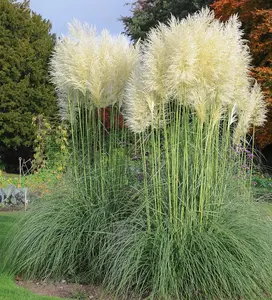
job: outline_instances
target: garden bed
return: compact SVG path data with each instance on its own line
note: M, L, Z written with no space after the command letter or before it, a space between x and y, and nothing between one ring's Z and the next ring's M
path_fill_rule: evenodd
M1 207L0 205L0 212L8 212L21 211L25 209L24 206L19 206L14 205L10 206L3 206Z

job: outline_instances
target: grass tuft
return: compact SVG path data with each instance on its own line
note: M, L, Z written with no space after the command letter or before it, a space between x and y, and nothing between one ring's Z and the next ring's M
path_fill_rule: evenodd
M65 277L74 281L87 282L95 282L100 281L101 274L95 269L101 246L107 237L112 224L118 219L126 218L134 211L137 204L137 194L134 189L125 193L121 190L116 191L108 188L106 196L107 201L98 201L100 195L94 195L97 199L90 199L85 197L84 191L76 191L72 183L69 184L64 186L61 190L57 191L48 198L35 202L16 227L14 236L6 246L6 255L4 263L4 269L12 274L14 273L19 274L29 279L44 279L49 278L58 280ZM123 204L120 208L119 204L120 200Z

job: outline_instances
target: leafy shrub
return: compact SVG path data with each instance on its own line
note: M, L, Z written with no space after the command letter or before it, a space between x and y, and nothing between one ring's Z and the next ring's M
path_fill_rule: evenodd
M34 160L32 168L35 170L42 168L55 169L60 170L58 171L64 170L68 162L69 153L68 134L67 125L66 127L64 123L56 125L52 125L46 118L41 115L32 119L32 123L35 128L36 133L36 137L34 142L35 146Z

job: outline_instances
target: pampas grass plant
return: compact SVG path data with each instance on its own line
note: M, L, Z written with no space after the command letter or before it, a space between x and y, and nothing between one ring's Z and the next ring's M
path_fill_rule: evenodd
M73 153L73 174L75 186L68 197L38 204L23 222L20 230L10 245L6 263L13 271L22 273L29 278L36 277L62 278L66 276L83 281L101 283L119 299L131 299L134 292L141 299L259 299L271 292L272 264L272 241L269 235L272 225L259 214L250 189L250 176L240 167L246 162L245 154L236 155L238 149L246 147L246 134L251 127L261 126L265 120L266 109L260 88L249 76L250 55L236 15L225 23L215 20L213 13L208 10L204 10L180 21L172 17L167 25L161 24L151 31L141 48L129 46L124 38L112 38L105 30L99 38L94 29L76 22L70 28L70 36L58 43L51 64L53 80L59 91L62 117L68 119L71 125ZM120 104L125 115L127 127L134 133L134 163L122 145L128 142L125 127L118 133L112 116L109 134L103 128L103 108L110 106L118 112Z

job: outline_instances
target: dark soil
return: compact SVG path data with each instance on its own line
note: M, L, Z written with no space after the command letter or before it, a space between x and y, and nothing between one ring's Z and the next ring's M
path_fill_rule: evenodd
M0 212L9 212L20 211L25 210L25 207L20 205L21 206L17 205L7 205L3 206L0 206Z

